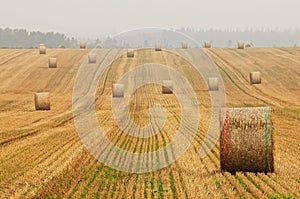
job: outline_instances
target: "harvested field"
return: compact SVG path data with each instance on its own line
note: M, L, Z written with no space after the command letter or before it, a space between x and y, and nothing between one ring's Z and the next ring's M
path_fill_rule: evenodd
M161 132L149 138L137 138L123 132L117 126L111 110L112 86L127 72L142 64L157 63L172 67L182 74L190 83L196 93L201 119L194 141L186 153L170 166L155 172L140 174L133 174L112 169L97 161L84 147L75 129L72 111L72 96L74 81L80 65L85 62L90 50L86 49L47 49L47 56L40 56L36 50L0 50L0 151L0 198L263 198L284 196L293 198L300 198L300 135L297 130L300 126L300 48L248 48L244 50L232 49L192 49L175 49L171 52L148 49L135 51L134 59L128 59L126 52L104 71L97 88L96 113L99 124L106 133L107 138L117 146L125 150L138 153L155 151L171 142L175 136L176 131L179 127L181 118L180 105L175 95L162 95L162 85L149 84L138 89L130 99L130 116L137 124L146 125L150 123L149 108L156 103L162 105L168 114L167 120ZM224 82L228 107L263 107L270 106L272 110L274 149L274 173L247 173L238 172L234 175L227 172L221 172L220 163L220 147L219 142L205 158L200 159L199 152L210 123L211 115L210 93L207 87L207 79L203 79L192 65L177 54L186 56L199 60L206 59L203 52L207 53L217 65ZM33 94L39 92L51 92L51 111L35 111ZM94 76L88 73L108 56L115 56L122 50L116 49L97 49L97 63L86 68L87 78ZM260 71L263 78L263 84L249 85L249 73L253 71ZM48 57L57 57L60 67L52 71L48 67ZM166 154L162 157L149 157L167 160L173 154ZM127 131L134 131L133 126L127 126Z

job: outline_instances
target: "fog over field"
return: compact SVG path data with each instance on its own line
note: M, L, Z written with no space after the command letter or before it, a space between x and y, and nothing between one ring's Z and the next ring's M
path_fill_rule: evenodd
M34 31L35 30L46 32L52 31L65 33L69 36L80 37L86 38L104 36L126 30L141 27L155 27L174 28L189 27L195 29L208 29L212 28L217 29L260 29L264 28L269 29L281 29L300 28L299 20L300 16L299 8L300 6L300 0L229 0L225 1L215 0L147 0L89 0L85 1L79 0L53 0L49 1L31 0L24 1L16 0L1 0L0 15L0 23L1 28L23 28Z

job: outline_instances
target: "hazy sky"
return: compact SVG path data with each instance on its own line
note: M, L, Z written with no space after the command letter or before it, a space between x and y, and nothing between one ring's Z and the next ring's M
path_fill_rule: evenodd
M154 27L177 28L183 27L204 28L240 29L253 28L300 28L300 0L146 0L47 0L0 0L1 4L0 11L0 27L25 28L29 30L52 31L65 33L70 36L85 37L103 35L140 27Z

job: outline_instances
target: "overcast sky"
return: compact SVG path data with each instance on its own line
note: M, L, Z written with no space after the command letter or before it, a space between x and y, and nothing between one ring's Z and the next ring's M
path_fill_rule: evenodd
M130 29L144 27L160 27L171 28L190 27L198 29L201 28L242 29L251 28L278 28L282 29L293 28L300 28L300 0L47 0L0 0L1 4L0 11L0 27L25 28L29 30L52 31L65 33L70 36L83 37L88 37L115 33Z

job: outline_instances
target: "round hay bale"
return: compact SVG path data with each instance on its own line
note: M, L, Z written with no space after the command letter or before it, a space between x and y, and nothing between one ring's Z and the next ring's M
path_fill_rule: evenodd
M63 49L66 47L63 45L59 45L58 48Z
M204 43L204 47L207 48L211 48L212 46L212 42L210 41L205 41Z
M222 109L221 117L222 116L226 117L221 119L220 151L221 170L233 173L240 171L245 172L274 172L273 155L272 123L271 114L271 108L267 107L263 107L261 108L228 108Z
M163 80L162 87L162 94L173 94L173 84L172 80Z
M86 49L87 45L87 42L80 42L80 49Z
M112 89L113 97L117 98L121 98L124 97L124 85L122 84L113 84Z
M250 75L250 83L253 84L261 84L261 76L260 72L251 72Z
M243 41L239 41L238 44L238 49L244 49L245 47L245 43Z
M89 54L88 57L88 63L93 64L95 64L97 61L96 55L94 54Z
M209 90L211 91L215 91L219 90L219 79L215 77L213 78L209 78L208 81Z
M49 59L49 68L57 68L57 58L51 57Z
M36 93L34 94L35 108L37 110L50 110L50 94L47 92L39 92L41 93Z
M189 46L188 42L186 41L185 41L181 43L183 49L187 49Z
M44 44L40 44L39 47L39 54L46 54L46 46Z
M155 51L161 51L162 50L162 46L161 43L157 43L155 46Z
M251 48L252 47L251 44L246 44L245 47L247 48Z
M127 52L127 57L129 58L133 58L134 56L134 50L130 49L128 49Z

